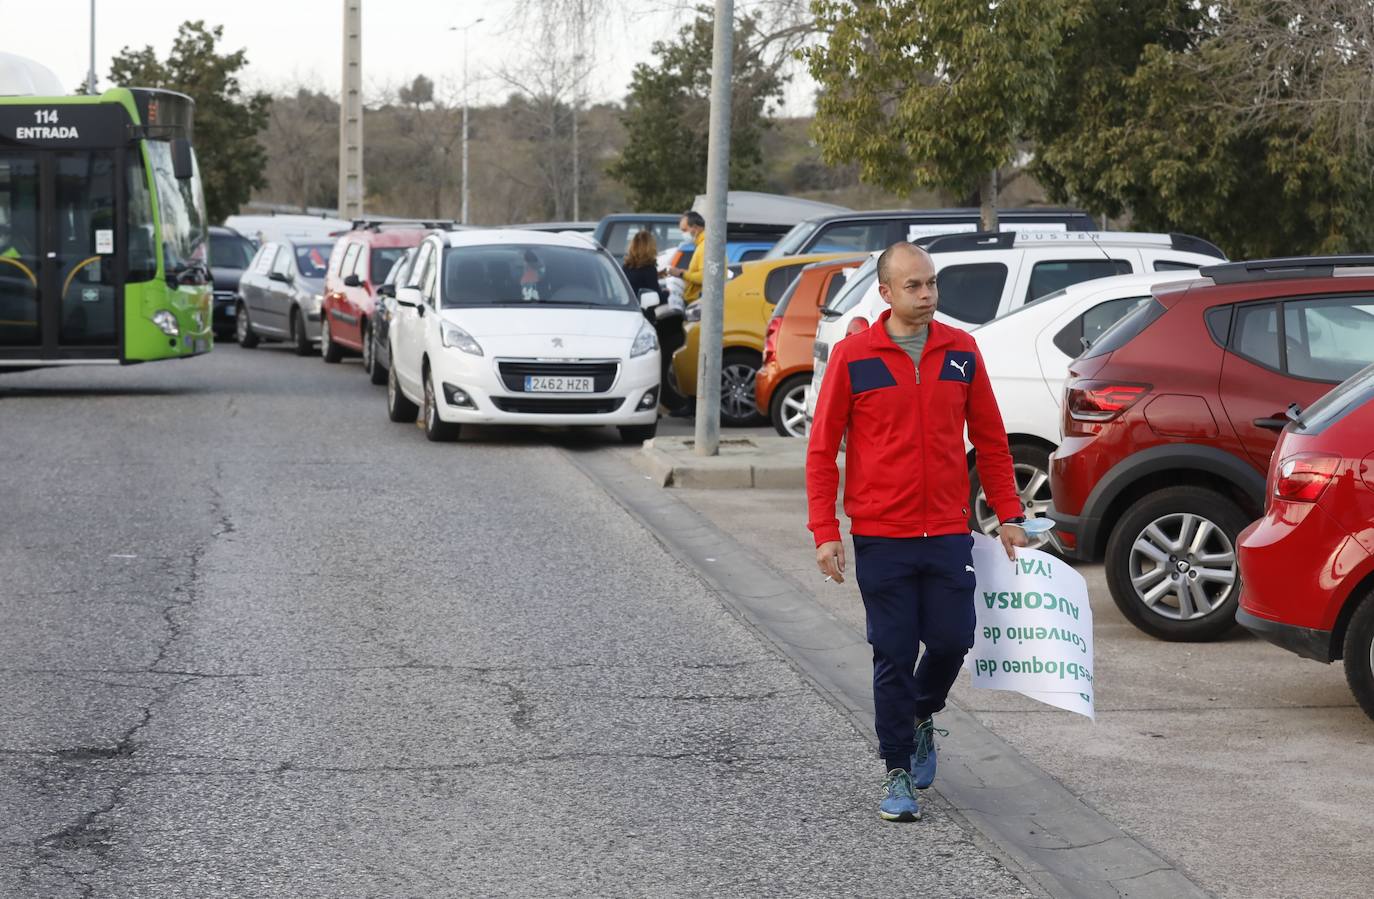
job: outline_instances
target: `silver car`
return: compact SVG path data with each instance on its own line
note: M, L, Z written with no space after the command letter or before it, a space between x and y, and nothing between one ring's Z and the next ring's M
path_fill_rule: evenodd
M261 340L283 340L291 342L299 355L312 354L320 335L320 315L324 280L333 243L315 240L284 240L264 243L240 279L236 321L236 338L240 346L251 349Z

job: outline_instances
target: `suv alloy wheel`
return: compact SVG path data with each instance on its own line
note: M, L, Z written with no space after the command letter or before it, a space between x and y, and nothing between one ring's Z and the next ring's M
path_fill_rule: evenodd
M759 417L759 411L755 399L755 383L760 366L760 356L751 350L731 349L723 353L720 379L721 383L720 407L722 425L739 427L755 424Z
M1013 460L1013 472L1018 493L1027 518L1043 516L1051 506L1049 482L1049 452L1040 446L1022 443L1011 445L1010 450ZM982 533L995 537L1001 522L988 503L976 467L970 468L971 506L973 513L973 526ZM1049 543L1049 533L1028 536L1029 548L1040 549Z
M1156 638L1174 641L1207 641L1219 638L1233 628L1241 588L1235 548L1237 537L1250 519L1231 498L1203 486L1183 485L1155 491L1136 501L1113 527L1105 555L1106 576L1115 603L1129 621Z
M792 437L805 437L806 392L812 380L810 373L802 373L791 377L776 389L771 400L770 418L775 429L781 436Z

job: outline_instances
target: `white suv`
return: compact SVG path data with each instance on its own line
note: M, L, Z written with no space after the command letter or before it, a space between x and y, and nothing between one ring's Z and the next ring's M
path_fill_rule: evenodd
M393 421L414 421L421 411L427 436L432 440L456 440L462 424L615 425L626 443L651 439L656 429L660 371L658 340L618 263L604 250L583 236L492 228L433 234L420 244L405 284L395 291L397 314L390 327L391 361L387 387L388 412Z

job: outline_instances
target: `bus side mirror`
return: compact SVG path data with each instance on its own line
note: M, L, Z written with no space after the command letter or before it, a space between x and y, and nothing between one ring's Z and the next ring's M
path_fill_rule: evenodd
M177 138L172 141L172 160L174 177L178 180L189 180L193 174L192 150L190 140L183 138Z

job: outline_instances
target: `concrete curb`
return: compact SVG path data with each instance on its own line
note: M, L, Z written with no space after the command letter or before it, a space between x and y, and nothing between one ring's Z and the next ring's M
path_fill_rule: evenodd
M642 449L632 457L635 467L650 476L658 486L704 489L775 488L790 489L804 487L804 462L806 442L795 438L765 436L721 439L718 456L696 456L694 450L695 440L687 437L659 437L645 442Z
M1178 867L1124 831L1025 758L968 713L951 705L941 715L953 733L941 743L939 793L987 841L1028 886L1040 894L1088 899L1199 899L1210 895L1187 878ZM680 500L654 487L606 454L565 450L573 463L654 534L672 555L702 574L729 607L797 666L825 698L851 718L860 732L876 746L871 699L871 653L865 641L796 586Z

